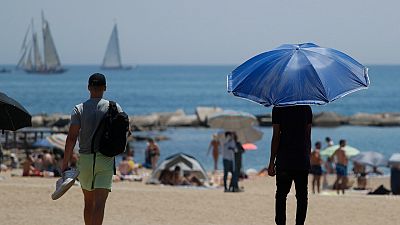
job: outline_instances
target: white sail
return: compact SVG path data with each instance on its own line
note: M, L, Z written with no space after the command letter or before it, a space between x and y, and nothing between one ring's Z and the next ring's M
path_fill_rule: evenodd
M32 67L32 46L30 46L29 51L27 57L26 64L25 62L24 69L26 70L30 70L34 69Z
M107 47L102 66L104 68L122 68L120 53L117 25L115 24L110 37Z
M35 69L39 70L42 69L43 64L42 61L41 57L38 43L37 39L37 35L35 31L32 35L33 44L33 48L34 64Z
M50 70L59 68L61 64L57 53L53 39L51 35L50 28L48 23L44 18L42 13L43 32L43 36L44 54L44 62L46 69L50 69Z
M17 68L23 69L25 64L26 64L26 55L28 51L27 37L28 37L31 26L32 25L29 25L24 37L21 47L20 52L21 56L17 64Z

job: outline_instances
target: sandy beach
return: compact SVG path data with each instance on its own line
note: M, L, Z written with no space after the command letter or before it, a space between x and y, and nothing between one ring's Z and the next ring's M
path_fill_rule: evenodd
M245 188L244 193L225 193L219 188L191 188L164 186L147 185L142 182L126 182L114 183L113 190L109 197L106 208L104 224L132 224L155 225L173 224L192 225L215 224L221 225L244 224L274 224L274 203L275 179L268 177L255 177L244 181L239 184ZM0 174L4 178L0 182L0 197L1 201L0 216L0 224L30 224L34 225L73 224L83 224L83 196L79 186L74 186L61 198L55 201L51 200L50 196L54 189L56 178L35 178L11 177L9 172ZM337 196L334 191L327 191L320 194L309 194L309 208L306 224L315 225L326 224L324 225L368 224L375 225L380 224L391 225L400 224L399 212L400 208L400 196L367 196L365 192L349 191L344 195ZM288 197L287 213L288 217L287 224L294 224L295 204L295 194L293 189ZM375 177L370 180L369 187L374 188L381 184L390 187L389 177Z

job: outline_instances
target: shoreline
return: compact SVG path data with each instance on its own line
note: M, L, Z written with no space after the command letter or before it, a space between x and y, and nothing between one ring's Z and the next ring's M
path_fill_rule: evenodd
M208 127L207 122L208 117L216 113L223 111L223 109L219 107L197 107L194 114L186 114L183 109L179 109L174 112L158 112L142 115L129 115L131 126L133 131L160 130L166 129L169 127ZM386 127L396 127L400 126L400 113L396 112L392 113L357 113L350 116L346 116L333 112L328 111L313 114L313 127L327 127L350 126L363 126ZM62 131L66 131L70 121L70 115L66 114L38 114L32 116L32 127L35 128L41 127L52 128L57 128ZM255 115L258 121L258 125L262 127L272 126L272 113L266 113L268 114Z

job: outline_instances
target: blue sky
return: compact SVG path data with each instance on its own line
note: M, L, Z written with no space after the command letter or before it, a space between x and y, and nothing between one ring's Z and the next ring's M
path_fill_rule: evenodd
M364 64L400 64L399 46L400 34L399 24L400 20L400 2L393 0L382 1L370 0L337 0L333 1L313 0L290 1L286 0L231 0L227 1L209 0L147 0L143 1L127 0L71 0L65 1L43 0L3 0L0 9L0 64L15 64L19 57L19 50L24 35L31 18L35 19L36 29L40 28L40 13L42 8L49 23L61 60L63 64L100 64L115 20L118 24L123 64L238 64L254 55L271 49L285 43L314 42L322 46L331 47L347 53Z

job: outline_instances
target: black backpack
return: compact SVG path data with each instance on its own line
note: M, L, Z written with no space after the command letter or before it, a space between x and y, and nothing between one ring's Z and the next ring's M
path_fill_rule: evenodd
M119 112L115 102L109 100L109 106L108 110L101 121L94 134L92 141L92 153L99 152L106 156L111 157L117 156L125 151L127 141L127 137L130 135L129 122L129 118L127 114L123 112Z

